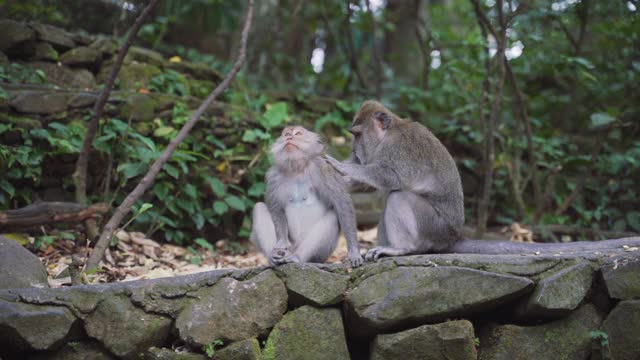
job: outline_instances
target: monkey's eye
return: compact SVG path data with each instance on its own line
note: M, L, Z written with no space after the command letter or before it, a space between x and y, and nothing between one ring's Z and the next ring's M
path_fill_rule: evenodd
M297 136L302 135L302 132L299 131L294 134Z
M287 137L285 136L291 136L291 133L287 132L288 133L284 133L283 136Z

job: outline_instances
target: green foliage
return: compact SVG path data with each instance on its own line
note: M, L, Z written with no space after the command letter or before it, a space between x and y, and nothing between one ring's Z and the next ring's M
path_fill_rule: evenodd
M203 346L203 350L206 354L210 358L214 356L215 354L216 348L221 346L225 344L224 343L223 341L219 339L215 339L217 340L213 340L210 344Z
M609 341L609 337L607 333L600 330L593 330L595 331L590 331L589 335L593 341L598 341L598 345L600 346L602 359L610 359Z
M47 83L47 76L42 70L30 68L18 63L13 63L9 64L0 64L0 81L17 84L22 83L39 84L43 84Z
M184 76L175 70L167 69L161 74L154 77L150 80L149 88L154 91L169 94L181 96L186 96L190 95L190 91L189 84Z

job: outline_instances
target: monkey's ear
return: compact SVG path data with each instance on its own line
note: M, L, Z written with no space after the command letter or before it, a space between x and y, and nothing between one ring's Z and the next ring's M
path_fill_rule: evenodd
M379 111L374 113L374 118L376 122L376 124L380 129L384 130L388 129L391 124L391 118L388 113L381 111Z

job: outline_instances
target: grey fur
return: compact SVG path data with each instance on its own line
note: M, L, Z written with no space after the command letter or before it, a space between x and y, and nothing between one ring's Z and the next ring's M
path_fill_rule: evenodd
M344 232L348 247L348 258L352 266L356 267L361 265L363 261L358 246L355 213L345 180L324 159L324 147L317 134L300 127L287 127L273 146L274 164L269 170L266 177L267 186L266 205L258 202L253 213L253 225L251 239L269 259L271 264L280 264L290 262L324 262L336 248L340 229ZM295 144L297 150L287 151L287 141ZM293 135L301 132L300 136Z
M640 246L640 238L631 238L593 242L580 241L568 244L537 244L463 239L460 232L464 223L464 204L460 176L453 158L439 140L423 125L400 118L376 101L365 101L355 117L351 129L354 134L353 152L349 159L341 163L331 158L327 159L349 182L362 183L388 192L386 203L378 228L378 247L372 249L364 256L368 260L375 260L382 256L395 256L436 252L499 254L574 252L621 248L622 245Z
M366 259L371 260L384 255L393 256L444 251L461 238L460 231L464 222L463 194L460 177L452 157L436 137L423 125L400 118L376 101L364 102L354 119L351 130L354 134L353 151L349 161L342 163L329 159L332 165L348 179L386 191L388 195L379 226L378 246L367 253Z

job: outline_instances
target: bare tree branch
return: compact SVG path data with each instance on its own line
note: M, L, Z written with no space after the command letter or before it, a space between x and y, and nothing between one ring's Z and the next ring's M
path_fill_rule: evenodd
M247 12L241 36L241 44L238 56L233 67L223 80L202 103L180 130L176 137L172 140L162 154L152 165L147 173L136 187L124 200L107 223L104 228L87 264L87 269L91 269L96 268L103 255L116 228L120 223L126 214L130 212L131 208L139 197L152 185L157 175L179 145L187 136L202 115L213 102L230 84L243 65L246 57L246 50L249 31L251 27L254 4L254 0L249 0Z
M76 165L76 169L73 175L73 179L75 187L75 193L76 201L80 204L86 204L86 182L88 162L92 144L98 129L99 121L102 116L104 108L114 84L115 80L124 60L124 58L133 42L138 32L145 20L157 4L159 0L150 0L149 4L145 8L138 17L129 31L126 41L120 48L108 79L94 106L93 115L87 126L87 131L79 157Z

